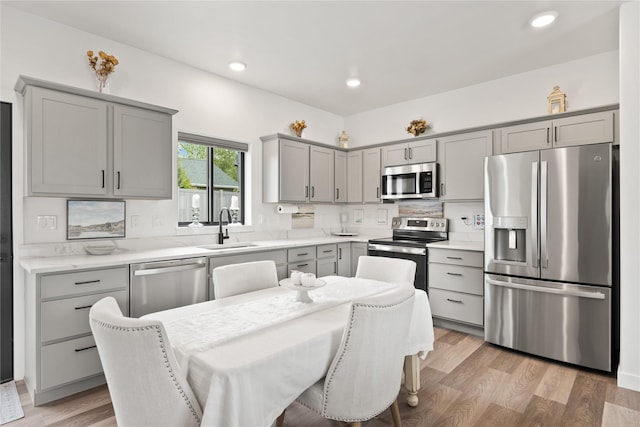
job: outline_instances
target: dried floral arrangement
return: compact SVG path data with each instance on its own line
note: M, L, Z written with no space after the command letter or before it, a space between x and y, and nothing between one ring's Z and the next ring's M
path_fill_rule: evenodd
M307 126L304 120L300 121L296 120L295 122L290 124L290 129L295 133L297 137L301 137L303 131Z
M407 132L412 134L415 136L417 136L423 133L424 133L428 126L427 125L426 121L421 119L415 119L417 120L412 120L407 128L406 127Z
M119 63L116 57L112 55L109 55L102 51L98 51L98 56L94 56L94 52L90 49L87 53L88 58L90 67L95 71L97 77L101 80L105 80L111 73L115 71L115 66L119 64ZM98 63L99 59L102 62Z

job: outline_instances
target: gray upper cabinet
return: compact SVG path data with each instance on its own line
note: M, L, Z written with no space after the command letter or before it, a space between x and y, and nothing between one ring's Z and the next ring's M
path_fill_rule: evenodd
M26 196L66 197L72 196L168 199L172 198L172 133L171 116L178 111L90 91L20 76L15 90L24 94L26 155Z
M102 101L40 88L32 88L27 95L25 101L25 135L27 143L27 195L87 195L106 196L108 192L107 187L107 180L111 173L107 169L108 151L107 136L108 132L107 113L107 105Z
M172 190L172 174L166 173L172 169L171 115L126 106L114 105L114 194L121 197L171 198Z
M371 149L363 150L363 172L362 176L363 184L363 202L380 202L381 198L381 152L380 148L375 148Z
M336 203L346 203L347 201L348 169L347 152L341 151L334 151L334 188L333 201Z
M304 202L308 201L309 193L309 145L293 141L280 140L280 165L279 169L280 177L280 197L275 201Z
M310 158L309 162L310 174L310 190L309 201L315 203L329 203L333 201L334 197L334 150L318 146L310 145Z
M600 112L556 119L502 128L501 133L501 154L526 151L542 149L600 143L614 142L614 111L609 111Z
M435 139L419 140L404 143L391 145L382 147L382 167L409 164L432 162L436 162L436 148L437 144Z
M347 161L348 165L347 169L348 175L347 184L348 188L347 195L347 199L348 203L363 203L363 150L357 150L359 151L347 152Z
M483 176L484 157L492 154L493 131L481 131L445 137L439 140L441 157L440 162L440 172L441 180L440 199L445 200L482 200L484 197Z
M278 134L262 137L262 162L263 176L262 185L263 203L302 203L306 202L317 203L333 203L337 193L334 187L334 169L336 160L335 156L339 151L317 144L303 142L299 139ZM346 197L346 170L341 167L338 173L341 197Z

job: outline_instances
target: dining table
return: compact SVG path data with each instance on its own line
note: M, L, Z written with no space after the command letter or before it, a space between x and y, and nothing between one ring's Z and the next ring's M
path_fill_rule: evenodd
M239 427L252 426L268 426L304 391L325 376L340 344L352 301L390 291L400 285L368 279L336 276L320 277L324 286L308 291L310 302L300 302L290 287L278 286L149 314L142 318L162 321L181 370L191 387L203 411L202 426ZM409 406L417 406L420 381L420 359L433 349L434 333L428 298L424 291L416 289L412 315L405 352L404 374Z

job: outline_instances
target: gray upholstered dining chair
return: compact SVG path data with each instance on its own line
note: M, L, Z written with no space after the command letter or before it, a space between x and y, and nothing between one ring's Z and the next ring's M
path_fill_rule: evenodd
M227 265L214 268L212 275L214 298L218 299L240 294L277 286L279 285L275 261L269 260L264 261L258 261Z
M114 297L105 297L93 305L89 315L91 329L93 333L111 397L117 423L120 427L127 426L199 426L202 418L202 411L176 360L165 330L160 321L146 320L124 317Z
M394 426L400 427L401 423L397 399L401 383L405 352L415 296L413 285L409 286L402 285L390 292L353 302L340 346L325 377L305 391L295 400L328 419L349 422L358 427L361 421L368 420L391 408ZM284 424L285 413L284 410L275 424L280 427Z
M355 276L357 278L361 278L370 279L399 284L407 284L413 286L415 278L416 264L414 261L404 259L374 256L360 256L359 259Z

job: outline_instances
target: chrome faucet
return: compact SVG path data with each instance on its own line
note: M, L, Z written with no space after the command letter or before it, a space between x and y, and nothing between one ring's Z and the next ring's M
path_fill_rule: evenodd
M230 224L233 220L230 212L228 208L222 208L220 212L219 219L219 227L218 240L218 244L223 244L225 239L229 239L228 231L228 227L226 230L226 234L223 234L222 228L223 222L223 214L226 210L228 219L228 224Z

